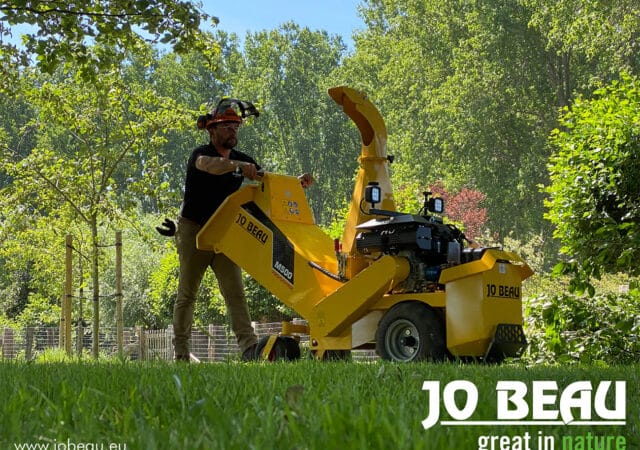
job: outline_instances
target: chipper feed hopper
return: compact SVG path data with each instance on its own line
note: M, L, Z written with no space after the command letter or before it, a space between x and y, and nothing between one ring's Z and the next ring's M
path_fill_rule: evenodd
M454 226L444 224L438 214L442 212L442 200L425 195L425 208L420 215L397 212L388 170L391 159L386 152L386 127L377 109L362 93L346 87L329 89L329 94L352 120L360 131L362 142L358 173L342 240L335 241L316 225L304 192L297 177L266 173L258 183L246 185L228 198L203 228L197 238L197 247L225 254L304 319L305 325L284 322L282 334L261 340L259 348L264 359L293 359L299 356L298 337L308 335L310 352L318 359L349 357L351 349L374 348L382 358L395 361L438 360L454 357L496 361L520 355L527 345L522 326L521 282L533 273L517 254L494 248L466 248L464 235Z

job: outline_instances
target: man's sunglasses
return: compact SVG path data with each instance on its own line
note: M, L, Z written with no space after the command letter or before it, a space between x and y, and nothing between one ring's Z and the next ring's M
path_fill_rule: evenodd
M214 128L226 130L238 131L239 127L239 124L233 123L223 124L211 123L206 129L210 130Z

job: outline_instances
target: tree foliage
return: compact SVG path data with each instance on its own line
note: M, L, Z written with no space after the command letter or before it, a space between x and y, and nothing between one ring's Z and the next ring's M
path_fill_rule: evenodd
M640 267L637 263L640 257L640 208L638 204L638 194L640 190L640 83L637 78L622 74L621 79L597 91L592 99L578 98L571 109L565 109L560 121L562 127L554 131L551 140L556 150L550 161L549 168L551 183L545 190L549 194L547 218L556 225L554 234L563 244L562 251L574 260L564 265L565 270L580 272L587 277L605 272L624 272L634 275L640 274Z
M441 179L428 186L424 186L419 183L405 183L394 187L394 200L399 211L413 214L422 213L427 213L424 209L424 194L427 193L434 197L442 198L445 204L444 221L456 226L463 231L467 239L473 242L486 232L487 211L483 204L487 195L477 190L471 189L465 186L458 190L449 190Z
M638 19L633 0L619 2L523 0L516 1L472 2L457 0L427 0L412 2L397 0L369 0L361 8L366 28L356 35L356 52L341 65L340 74L346 83L366 91L381 109L389 130L389 150L397 156L394 173L397 185L420 179L425 184L444 179L449 189L460 189L464 186L486 193L487 226L502 238L512 233L524 239L527 234L550 233L551 227L543 219L543 196L536 187L547 182L545 167L551 151L547 136L557 125L557 109L570 104L577 94L591 92L595 82L610 80L621 67L638 70Z
M3 170L13 180L1 190L0 204L5 224L13 222L12 234L4 236L3 255L23 253L25 244L30 244L31 261L42 261L37 252L55 252L52 243L63 249L63 236L70 230L77 231L75 247L81 255L84 246L92 283L94 337L98 334L100 307L100 268L104 234L124 225L136 227L132 217L144 207L162 207L162 191L168 186L161 178L162 170L156 150L164 140L163 136L168 128L183 128L185 113L171 99L163 98L142 86L124 83L119 73L109 73L91 85L91 89L77 77L58 79L46 77L26 79L22 93L37 112L21 129L24 134L34 134L35 146L27 153L4 146L3 151ZM53 264L46 272L57 269L58 279L62 279L62 264ZM42 238L53 233L55 237L49 242ZM93 351L97 357L97 340Z
M397 156L394 177L401 184L414 179L423 180L424 185L445 179L448 189L459 190L465 186L485 193L489 227L503 236L514 230L521 234L544 226L541 217L541 197L532 186L542 181L540 174L547 156L545 144L547 134L554 124L553 95L547 78L546 53L543 40L528 24L530 17L526 9L514 2L462 2L455 0L410 2L382 0L368 2L363 11L367 29L356 38L357 47L354 56L346 61L342 73L349 83L365 89L380 108L387 122L390 151ZM528 207L513 211L515 201Z
M189 1L141 0L137 1L121 0L87 0L72 2L54 0L45 2L33 0L17 0L0 4L0 65L4 81L17 65L26 66L32 58L42 71L52 73L60 64L81 73L89 80L95 80L104 71L122 62L130 51L141 46L143 42L164 44L173 47L176 52L182 53L196 49L204 55L213 56L216 47L208 36L200 30L200 25L211 18L199 9L197 5ZM12 26L27 25L34 30L25 35L21 47L6 40L12 33Z
M486 197L482 192L464 187L458 192L448 192L441 181L429 187L433 194L443 198L445 202L445 210L447 218L452 222L460 224L462 229L469 240L473 241L482 235L487 216L487 209L481 206Z

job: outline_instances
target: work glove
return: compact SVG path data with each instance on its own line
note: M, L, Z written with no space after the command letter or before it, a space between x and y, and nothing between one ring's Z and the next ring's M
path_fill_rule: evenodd
M156 229L161 235L169 237L174 236L176 231L176 225L174 221L170 219L166 218L165 219L161 226L157 227L156 228Z

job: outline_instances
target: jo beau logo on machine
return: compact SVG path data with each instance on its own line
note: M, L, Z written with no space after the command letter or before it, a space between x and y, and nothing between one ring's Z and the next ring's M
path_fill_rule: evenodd
M268 232L259 225L255 223L250 219L242 213L239 213L235 223L239 225L262 244L266 244L268 240Z
M510 285L506 283L490 283L485 284L486 289L485 294L486 298L515 299L517 300L521 298L521 289L519 285ZM502 275L506 275L508 271L508 264L503 262L498 262L498 272Z
M295 279L294 262L294 256L295 254L293 246L284 234L254 202L248 202L241 207L255 219L254 221L246 217L240 212L236 222L263 244L269 243L269 234L273 235L272 242L272 270L292 288ZM245 217L244 222L240 217Z
M500 285L488 283L486 286L486 297L493 298L519 299L520 299L520 287L518 286Z

